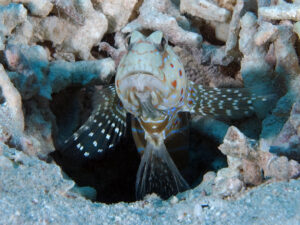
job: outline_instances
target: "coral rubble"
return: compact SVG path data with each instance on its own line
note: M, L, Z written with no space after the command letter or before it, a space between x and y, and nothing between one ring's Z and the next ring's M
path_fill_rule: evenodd
M260 7L258 11L259 16L260 16L266 19L273 20L290 20L299 21L300 19L300 14L299 10L300 8L299 3L296 2L292 4L293 3L288 3L284 1L279 1L281 2L277 5L264 7Z
M194 46L199 46L202 42L202 36L194 32L187 30L190 26L190 25L185 17L180 15L178 8L171 1L167 0L145 0L139 9L139 16L134 20L127 24L122 30L122 32L129 33L135 30L149 29L154 30L161 30L172 43L177 44L182 44Z
M180 1L180 11L183 13L187 13L193 16L195 16L206 19L207 20L211 20L220 22L224 22L228 20L230 16L230 13L228 9L222 8L210 1L202 0L198 1L194 0L182 0L184 1Z
M101 216L105 223L146 224L156 223L169 224L197 224L200 220L204 224L252 224L262 219L268 224L291 224L299 222L299 204L300 182L300 68L299 64L300 44L300 0L291 1L196 0L0 0L0 213L0 224L65 223L98 223ZM67 115L73 129L84 121L93 106L94 91L111 82L117 66L128 47L127 41L130 34L134 29L146 33L160 29L183 63L188 78L196 83L212 87L245 87L253 94L265 96L269 103L254 103L255 115L242 120L233 121L194 117L191 121L191 129L202 135L194 135L206 150L214 146L217 152L226 158L227 167L217 160L211 160L224 169L213 165L202 169L203 178L197 177L194 189L162 201L155 195L148 196L145 200L129 204L121 203L110 206L85 200L82 196L95 200L102 194L89 187L76 187L73 181L63 178L63 173L49 155L67 134L68 126L66 121L61 122L60 114ZM191 152L193 169L200 167L197 157L205 151ZM53 99L61 101L56 106ZM211 157L209 152L205 152L204 156ZM71 105L67 109L61 105ZM90 177L84 173L85 180Z
M258 143L254 140L249 139L245 136L235 127L230 127L228 130L223 143L219 147L223 154L227 155L227 158L229 167L219 170L215 179L217 192L224 196L232 195L240 191L245 184L252 185L258 185L265 179L288 180L292 178L296 178L300 176L300 164L293 160L289 160L283 156L279 157L268 152L261 151L258 147Z

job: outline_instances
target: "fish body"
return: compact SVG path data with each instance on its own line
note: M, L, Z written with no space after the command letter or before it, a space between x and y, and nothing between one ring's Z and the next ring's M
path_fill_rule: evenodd
M141 162L137 173L136 188L137 198L141 198L146 194L155 191L165 190L160 195L167 196L188 189L188 184L181 175L170 156L165 145L165 141L172 133L180 130L180 124L178 113L184 109L188 94L188 81L184 71L184 67L177 56L164 38L162 32L155 32L146 38L140 32L132 32L129 45L129 52L121 60L116 75L115 84L117 93L126 111L130 112L137 120L133 127L136 131L140 130L141 135L138 135L133 129L133 136L138 149L142 155Z
M186 139L187 123L186 113L195 113L202 116L211 116L237 118L251 115L254 111L253 102L258 100L265 101L266 99L249 93L246 89L218 88L208 88L195 84L187 79L182 63L164 38L162 32L157 31L146 37L136 30L131 34L128 49L128 53L123 56L118 67L114 84L103 90L99 93L99 104L85 124L70 138L66 142L63 152L80 155L84 158L93 158L104 153L115 146L125 134L126 126L126 113L132 114L132 132L138 151L141 155L141 160L136 179L136 195L139 200L147 194L154 192L165 198L189 188L188 184L181 175L170 155L182 153L180 147ZM166 142L173 143L173 147L167 150Z

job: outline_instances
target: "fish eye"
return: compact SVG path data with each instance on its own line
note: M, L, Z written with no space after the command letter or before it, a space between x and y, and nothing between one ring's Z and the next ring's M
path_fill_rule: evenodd
M159 51L163 51L164 50L166 45L168 42L166 38L162 37L161 42L158 46Z
M167 42L166 38L162 37L161 44L163 47L167 44Z
M130 48L131 38L131 34L130 34L126 36L125 41L125 45L128 50Z

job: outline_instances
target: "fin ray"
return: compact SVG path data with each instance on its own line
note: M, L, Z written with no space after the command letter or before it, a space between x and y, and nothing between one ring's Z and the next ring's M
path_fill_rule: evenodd
M187 190L189 186L185 180L181 175L176 166L172 160L163 142L160 146L156 146L148 141L141 160L137 175L136 184L136 195L137 199L141 199L147 194L154 192L158 194L161 197L165 199L180 192Z
M260 102L267 102L270 96L262 96L254 94L251 94L249 90L245 88L218 88L204 87L201 85L193 84L191 83L190 93L188 97L188 101L189 107L193 109L194 113L198 114L202 116L209 116L234 119L239 119L245 117L251 116L256 111L255 103Z
M71 157L93 159L97 158L103 155L106 151L115 147L115 146L125 134L126 126L126 112L118 102L119 100L116 94L114 86L110 84L110 86L106 88L99 91L98 108L94 110L89 118L70 138L66 140L65 144L62 149L61 152L66 155L71 155Z

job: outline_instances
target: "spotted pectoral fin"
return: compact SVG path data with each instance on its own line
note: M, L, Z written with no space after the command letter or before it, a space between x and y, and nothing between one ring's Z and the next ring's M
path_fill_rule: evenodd
M198 114L202 116L210 116L223 118L238 119L245 117L251 116L255 111L254 102L268 102L268 96L260 96L250 93L248 89L244 88L216 88L204 87L201 85L192 84L190 88L190 92L188 98L187 104L191 112Z
M63 154L68 155L73 158L82 158L93 159L101 157L107 150L113 149L120 140L125 133L126 129L126 112L123 108L119 103L119 100L116 95L115 90L113 86L109 86L109 87L100 91L101 97L98 107L93 112L87 121L80 127L78 131L73 134L70 138L66 140L64 145L61 151Z

